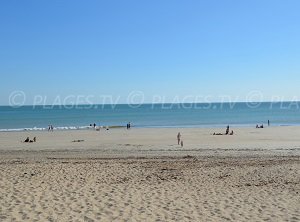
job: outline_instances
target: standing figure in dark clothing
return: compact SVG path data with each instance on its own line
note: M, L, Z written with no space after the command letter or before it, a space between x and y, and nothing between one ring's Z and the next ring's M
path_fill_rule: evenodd
M226 135L228 135L230 130L229 124L226 129Z

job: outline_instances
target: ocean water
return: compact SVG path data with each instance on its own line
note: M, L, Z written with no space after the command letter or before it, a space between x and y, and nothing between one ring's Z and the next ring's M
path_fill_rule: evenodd
M257 124L267 124L268 119L272 125L300 125L300 102L280 102L276 103L208 103L186 104L154 104L132 105L87 105L65 106L26 106L18 107L0 106L0 131L40 130L46 130L49 124L53 125L57 129L81 129L88 128L89 124L95 123L99 126L126 126L127 122L131 122L132 126L137 127L223 127L228 124L234 126L254 126Z

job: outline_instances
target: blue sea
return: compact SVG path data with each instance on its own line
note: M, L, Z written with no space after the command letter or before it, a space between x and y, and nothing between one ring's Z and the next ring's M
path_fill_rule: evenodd
M129 121L135 127L223 127L228 124L234 126L254 126L257 124L266 124L269 119L272 126L288 125L300 125L300 102L288 102L268 103L206 103L184 104L168 104L116 105L87 105L65 106L26 106L18 107L0 106L0 131L44 130L51 124L56 129L83 129L88 128L90 124L96 123L99 126L125 126Z

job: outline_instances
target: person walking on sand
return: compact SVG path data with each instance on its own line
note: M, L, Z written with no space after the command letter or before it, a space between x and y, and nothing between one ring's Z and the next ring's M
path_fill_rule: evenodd
M181 140L181 147L183 147L183 140Z
M180 144L181 136L180 132L178 132L177 136L178 146Z

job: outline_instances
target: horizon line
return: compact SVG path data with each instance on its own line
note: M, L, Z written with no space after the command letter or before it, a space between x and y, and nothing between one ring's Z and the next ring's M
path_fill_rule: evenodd
M32 106L40 107L47 106L88 106L103 105L101 106L110 105L151 105L170 104L175 104L173 105L180 104L225 104L244 103L255 104L255 103L259 104L264 103L300 103L300 100L295 101L289 100L286 100L282 101L242 101L222 102L186 102L180 103L178 102L174 103L170 102L160 103L105 103L101 104L93 103L80 104L82 103L76 104L42 104L36 105L32 104L16 106L10 105L0 105L0 107L9 107L16 108Z

